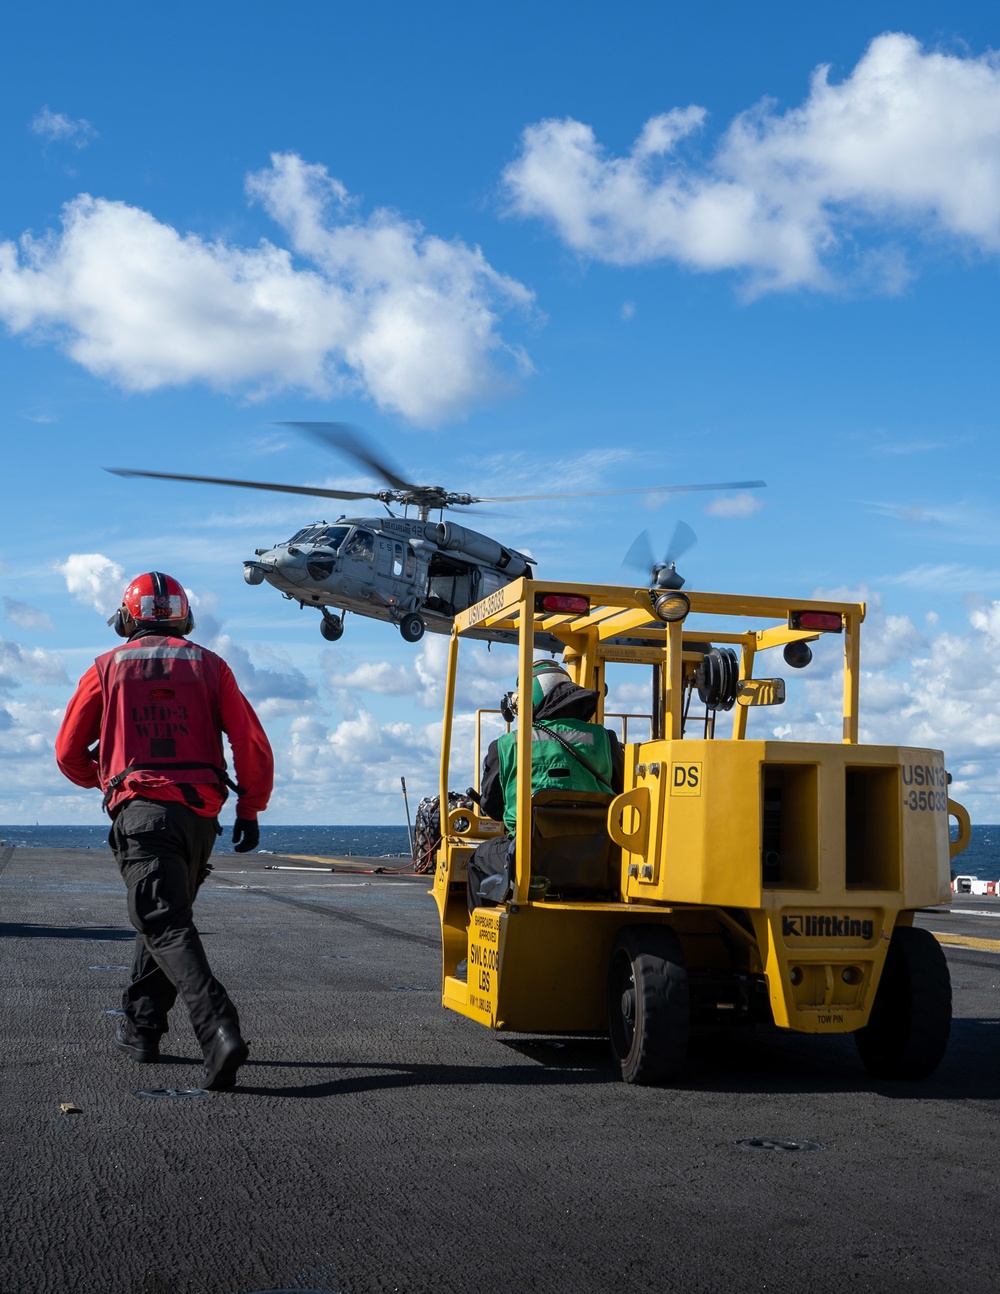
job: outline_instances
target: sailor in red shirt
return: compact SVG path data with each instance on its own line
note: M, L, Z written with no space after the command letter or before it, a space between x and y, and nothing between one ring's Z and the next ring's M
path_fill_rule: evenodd
M122 999L124 1015L115 1034L116 1045L141 1063L158 1060L160 1037L168 1031L168 1013L180 993L206 1058L200 1086L213 1090L231 1087L248 1052L235 1006L211 970L191 913L197 890L210 871L208 860L220 828L216 817L232 786L238 795L233 840L237 853L255 849L259 841L257 814L266 808L273 781L273 757L267 737L227 664L217 655L187 639L194 623L186 593L177 581L156 571L138 576L127 587L113 626L128 643L98 658L81 680L68 706L55 745L59 769L78 786L100 788L113 822L108 838L128 890L128 912L137 935L130 983ZM221 733L228 735L235 762L236 784L227 776Z

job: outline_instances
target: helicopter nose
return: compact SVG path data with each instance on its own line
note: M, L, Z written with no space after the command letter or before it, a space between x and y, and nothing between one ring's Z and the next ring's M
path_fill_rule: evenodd
M284 575L288 577L304 572L305 561L301 550L292 548L277 549L272 553L274 566Z
M284 547L279 547L260 554L259 567L263 569L265 578L280 585L287 582L292 585L301 585L308 582L305 557L301 550Z

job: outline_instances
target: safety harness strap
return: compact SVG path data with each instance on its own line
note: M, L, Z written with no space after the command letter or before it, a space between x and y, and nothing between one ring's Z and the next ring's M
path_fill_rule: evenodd
M162 762L148 763L135 762L111 778L108 783L102 803L102 809L106 810L111 799L122 782L132 773L138 771L153 771L187 769L208 769L215 773L218 781L239 795L243 794L244 790L230 778L226 769L212 763L200 761ZM202 807L204 803L192 788L189 796L187 783L178 783L181 787L186 801L193 806Z

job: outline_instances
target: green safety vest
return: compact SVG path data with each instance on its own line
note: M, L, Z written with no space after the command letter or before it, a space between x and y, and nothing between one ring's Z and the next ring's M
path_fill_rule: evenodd
M609 734L603 726L569 718L539 722L532 729L532 792L551 789L561 790L608 792L613 774ZM500 782L504 799L504 827L513 835L516 825L517 730L500 736L497 743ZM599 774L600 781L552 735L553 731L575 748L585 762Z

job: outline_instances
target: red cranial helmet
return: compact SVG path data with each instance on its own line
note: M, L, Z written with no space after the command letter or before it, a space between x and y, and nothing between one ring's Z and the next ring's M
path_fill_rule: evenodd
M194 624L188 597L180 583L173 578L160 572L148 572L137 576L129 583L123 595L123 600L114 622L115 631L124 637L129 637L138 629L160 629L166 634L185 635L192 631Z

